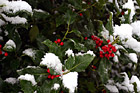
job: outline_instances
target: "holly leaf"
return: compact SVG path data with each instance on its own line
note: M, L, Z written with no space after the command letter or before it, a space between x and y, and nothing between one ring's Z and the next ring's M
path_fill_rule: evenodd
M39 29L38 29L37 25L34 25L29 32L29 36L32 43L36 38L39 33Z

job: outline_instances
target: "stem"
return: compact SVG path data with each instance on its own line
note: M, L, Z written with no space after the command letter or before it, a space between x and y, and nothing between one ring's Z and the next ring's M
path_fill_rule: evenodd
M67 35L69 32L70 20L69 20L66 33L65 34L62 40L63 42L65 40Z

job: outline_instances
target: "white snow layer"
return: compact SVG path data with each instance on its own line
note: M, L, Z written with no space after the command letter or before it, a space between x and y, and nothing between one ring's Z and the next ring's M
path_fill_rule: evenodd
M27 55L28 56L33 58L34 59L35 58L35 54L36 54L35 50L31 49L33 48L28 48L27 50L26 48L23 52L23 54Z
M62 64L59 58L57 58L59 57L52 53L47 53L43 56L45 57L41 59L43 60L40 62L40 65L44 65L48 67L49 68L51 68L55 70L55 72L60 73L61 75L62 71Z
M15 78L11 77L7 78L6 77L6 81L5 79L4 81L13 85L14 84L18 82L19 81Z
M3 14L1 14L7 22L11 22L13 24L25 24L27 21L27 19L17 16L15 17L9 17Z
M25 80L29 81L34 85L38 84L37 83L35 80L34 76L30 74L24 74L26 75L21 75L17 78L20 80Z
M56 90L61 86L59 84L55 83L53 87L54 88L50 88Z
M128 2L123 5L123 8L130 9L131 10L130 17L130 21L132 21L134 14L135 16L135 11L134 2L132 0L128 0Z
M16 49L16 45L14 41L10 39L10 40L7 41L5 45L6 45L6 48L10 49L14 49L12 48Z
M4 21L0 19L0 26L4 25L6 23Z
M127 24L121 24L120 26L116 25L115 24L114 30L114 34L113 32L114 36L118 36L117 35L119 36L121 40L126 40L124 39L132 38L132 31L133 27L132 29L131 25Z
M134 81L137 85L137 91L140 92L140 81L137 76L134 76L134 74L131 78L130 83L132 83L133 85Z
M138 61L138 59L136 53L129 53L128 56L133 62L137 63Z
M4 5L5 6L1 7L3 9L0 9L6 12L13 13L15 13L19 11L24 10L29 12L32 13L32 8L31 7L27 2L23 1L12 1L4 0L0 0L0 5Z
M119 93L119 92L116 86L112 85L105 85L106 88L112 93Z
M69 93L74 93L74 92L77 87L78 83L77 78L78 80L78 73L76 72L69 72L69 73L62 76L62 80L64 87L68 88L69 89Z
M69 49L66 51L65 50L65 55L71 56L70 55L74 56L73 50Z
M138 36L139 38L140 36L140 21L136 21L132 23L131 24L132 28L133 26L133 31L132 29L133 33L132 31L133 34Z

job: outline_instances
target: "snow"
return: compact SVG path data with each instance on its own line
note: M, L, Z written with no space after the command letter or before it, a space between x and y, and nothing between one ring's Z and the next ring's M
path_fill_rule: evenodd
M140 44L140 41L139 43L136 39L132 38L130 38L125 42L124 43L125 47L128 48L135 50L136 52L140 52L140 46L139 48Z
M78 77L78 73L76 72L69 72L69 73L62 76L62 80L64 87L68 88L69 89L69 93L74 93L75 89L76 89L78 84L78 79L77 81Z
M140 92L140 81L137 76L134 76L134 74L131 78L130 83L132 83L133 85L134 81L137 85L137 91Z
M72 56L70 55L74 56L73 50L69 49L66 51L65 50L65 55Z
M4 21L0 19L0 26L4 25L6 23Z
M132 0L128 0L128 2L123 5L123 8L130 9L131 10L130 17L130 21L132 21L134 14L135 16L135 11L134 2Z
M1 14L7 22L11 22L13 24L25 24L27 21L27 19L17 16L15 17L9 17L3 14Z
M82 56L88 54L93 56L94 57L95 57L95 53L94 55L93 51L89 50L85 53L78 52L78 53L74 55L78 56Z
M131 25L133 28L132 32L133 34L138 36L139 38L140 36L140 21L136 21L132 23L131 24Z
M118 57L116 54L113 58L114 63L115 62L119 62Z
M20 80L25 80L29 81L34 85L38 84L37 83L35 80L34 76L30 74L24 74L26 75L21 75L17 78Z
M7 41L5 45L6 47L6 48L10 49L14 49L12 48L16 49L16 45L14 41L10 39L10 40Z
M59 90L57 89L61 86L59 84L55 83L52 89Z
M118 36L117 35L119 36L121 40L126 40L124 39L132 38L132 29L133 29L131 25L127 24L121 24L120 26L116 25L115 24L114 30L114 34L113 32L114 36Z
M124 80L121 84L117 83L116 84L119 89L126 90L127 92L130 91L131 93L134 91L133 87L134 88L133 84L131 84L128 76L126 72L122 72L124 73L120 73L124 75L123 78L124 76Z
M27 55L28 56L33 58L34 59L35 58L35 54L36 54L35 50L31 49L33 48L28 48L27 50L26 48L23 52L23 54Z
M10 13L15 13L22 10L27 11L31 13L32 13L32 8L31 7L27 2L23 1L12 1L4 0L0 0L0 5L4 5L2 8L3 11Z
M13 85L19 81L15 78L11 77L7 78L6 77L6 81L5 79L4 81Z
M119 93L119 92L116 86L112 85L105 85L106 88L112 93Z
M40 65L43 65L49 67L47 68L51 68L55 70L55 72L59 73L60 75L62 72L62 64L59 58L57 58L59 57L52 53L47 53L43 56L45 57L41 59L43 60L40 62Z
M137 63L138 61L138 59L136 53L129 53L128 56L133 62Z

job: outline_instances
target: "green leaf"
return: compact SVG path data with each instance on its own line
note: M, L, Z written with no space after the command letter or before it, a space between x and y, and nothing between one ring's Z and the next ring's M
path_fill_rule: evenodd
M100 76L101 80L103 84L107 82L109 78L108 70L110 69L110 65L111 65L108 60L108 59L104 57L105 58L102 58L99 65L98 72Z
M76 30L72 30L72 32L73 32L79 37L83 40L83 38L81 32L75 29Z
M71 10L67 10L67 11L64 16L64 19L66 23L70 25L71 24L76 20L76 15L77 17L76 13L75 13Z
M72 71L80 72L86 69L93 60L95 58L91 55L89 54L85 54L83 55L75 56L75 64L74 64L72 69L71 67Z
M19 70L16 72L20 75L23 75L29 73L27 74L37 75L46 74L47 76L47 72L46 69L40 68L41 67L37 67L33 68L25 68L21 70Z
M132 84L134 85L134 89L135 93L138 93L137 88L137 83L135 82Z
M81 10L82 8L82 0L68 0L70 4L71 3L74 7L76 9Z
M74 49L77 49L79 51L87 51L87 48L83 45L85 44L82 44L77 41L73 39L69 39L70 41L74 43Z
M140 8L140 0L136 0L136 1L138 4Z
M24 91L24 93L34 93L34 87L33 87L31 82L26 80L20 80L20 83L22 91Z
M61 16L58 16L56 19L56 27L60 26L60 25L64 24L64 20L62 19L65 19Z
M61 46L53 42L48 39L44 41L43 44L46 44L44 45L48 46L49 50L48 52L54 53L57 57L58 55L61 60L63 56L62 48L60 48L64 46Z
M71 56L69 56L65 63L66 70L67 69L68 69L72 68L75 62L75 56L74 58L71 54Z
M36 38L39 33L39 30L37 26L35 25L33 25L33 26L29 32L29 36L32 43Z

